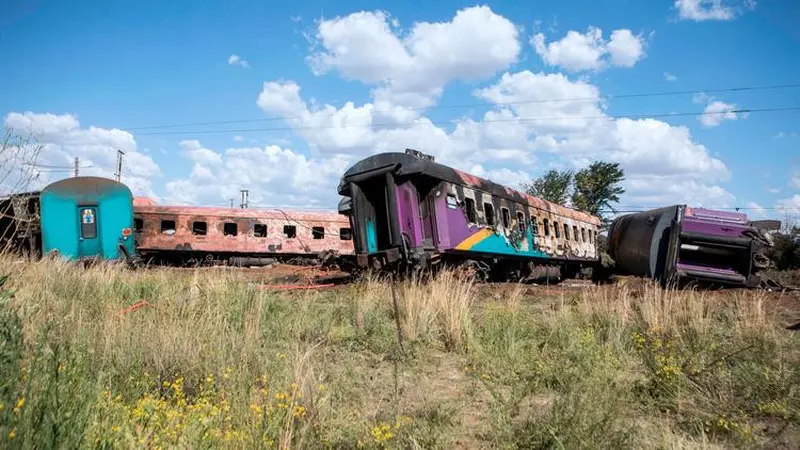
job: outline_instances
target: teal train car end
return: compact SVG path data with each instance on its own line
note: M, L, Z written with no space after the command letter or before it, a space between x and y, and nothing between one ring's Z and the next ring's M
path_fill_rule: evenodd
M54 182L43 189L40 196L42 244L43 254L57 253L67 260L86 260L101 259L106 260L129 259L134 256L135 248L132 230L133 224L133 197L129 188L125 185L110 179L98 177L73 177Z

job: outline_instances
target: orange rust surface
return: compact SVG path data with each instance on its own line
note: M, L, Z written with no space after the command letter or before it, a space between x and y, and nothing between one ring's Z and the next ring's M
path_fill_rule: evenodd
M166 206L140 203L134 206L134 216L143 221L141 231L137 232L137 248L141 250L188 250L208 252L270 253L317 254L324 251L335 251L341 254L353 254L353 240L340 239L340 229L350 229L348 218L335 212L325 212L270 209L251 209L185 206ZM193 233L194 222L206 222L206 235ZM254 229L255 224L267 225L266 237L255 236ZM162 221L175 221L174 233L162 232ZM224 235L225 223L236 223L237 235ZM283 234L286 225L295 227L296 237L290 238ZM324 227L324 236L315 240L312 227Z
M598 226L602 223L598 217L570 208L535 197L523 192L504 186L507 193L511 196L519 195L526 199L529 205L535 208L555 214ZM489 181L477 176L468 173L453 169L468 186L479 189L483 185Z

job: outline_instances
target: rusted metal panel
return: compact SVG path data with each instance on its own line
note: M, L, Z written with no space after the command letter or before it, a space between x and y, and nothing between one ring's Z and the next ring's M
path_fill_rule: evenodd
M210 253L215 252L257 254L261 253L314 254L330 251L345 254L353 254L352 234L348 219L334 211L326 212L267 209L245 209L210 207L176 206L158 205L139 202L134 208L136 218L142 220L141 229L137 234L138 249L146 251L159 250L187 250ZM236 235L226 235L226 224L235 224ZM294 227L294 237L287 237L284 227ZM266 236L256 236L263 231L262 225L266 225ZM201 234L202 226L194 227L196 223L205 225L205 234ZM315 229L324 231L321 236ZM162 230L162 226L169 228Z

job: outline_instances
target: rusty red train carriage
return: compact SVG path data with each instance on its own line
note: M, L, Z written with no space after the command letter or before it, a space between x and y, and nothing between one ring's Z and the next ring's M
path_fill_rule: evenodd
M148 198L135 198L134 203L134 224L137 252L145 260L173 262L225 261L237 265L259 265L276 260L282 261L307 258L318 262L320 258L353 254L352 233L348 219L334 211L304 211L277 209L245 209L213 207L158 205Z

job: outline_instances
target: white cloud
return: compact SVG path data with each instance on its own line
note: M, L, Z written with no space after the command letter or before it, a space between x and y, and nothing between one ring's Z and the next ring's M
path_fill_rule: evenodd
M685 20L701 21L714 20L732 20L742 13L746 9L753 9L756 5L756 0L676 0L674 5L678 9L679 17Z
M368 12L364 11L320 22L316 31L316 43L321 49L310 54L308 61L314 72L319 75L335 70L345 78L357 80L370 85L376 85L386 99L395 104L413 107L429 106L445 85L454 80L470 81L484 79L516 62L521 49L516 26L507 19L494 13L488 6L476 6L458 10L450 22L415 22L408 34L402 35L396 30L398 23L382 11Z
M239 55L233 54L228 58L228 64L231 65L237 65L244 68L249 68L250 66L249 62L246 60L242 59Z
M81 175L91 175L112 178L116 168L117 149L125 152L122 179L136 195L146 195L157 198L151 187L151 180L161 175L160 168L149 155L138 151L134 137L128 132L118 129L109 129L94 127L82 128L76 116L69 114L60 115L45 113L40 114L28 111L23 113L12 112L6 115L4 125L22 135L34 137L36 143L42 146L42 150L35 162L38 166L50 166L36 169L38 188L56 180L71 176L75 156L79 158Z
M781 210L788 215L800 215L800 194L796 194L791 197L781 200L777 202L776 207Z
M678 78L674 75L668 72L664 72L664 76L666 81L670 81L670 82L678 80L676 79Z
M797 170L794 170L791 176L790 181L789 183L790 187L800 190L800 169L795 169Z
M244 141L244 138L241 136L237 135L232 138L234 142L240 142Z
M599 70L609 67L633 67L644 55L644 37L636 36L628 29L617 29L612 32L609 40L603 40L602 30L596 27L589 27L586 33L582 33L572 30L568 31L565 37L560 40L551 42L547 44L542 33L535 34L530 41L535 50L545 63L551 66L558 66L573 72L588 70Z
M350 159L344 156L332 157L324 160L311 158L288 149L283 149L277 146L229 148L220 153L204 147L197 141L182 141L181 146L195 164L187 178L170 181L167 185L168 202L184 204L227 205L230 198L239 198L239 189L250 189L249 200L254 207L263 206L334 207L338 199L336 187L339 178L349 165Z
M707 103L703 114L698 116L698 120L706 127L714 127L718 126L725 120L736 120L739 118L746 118L746 114L742 113L736 113L737 105L727 103L722 101L716 100L712 97L704 93L700 93L693 96L693 103Z

